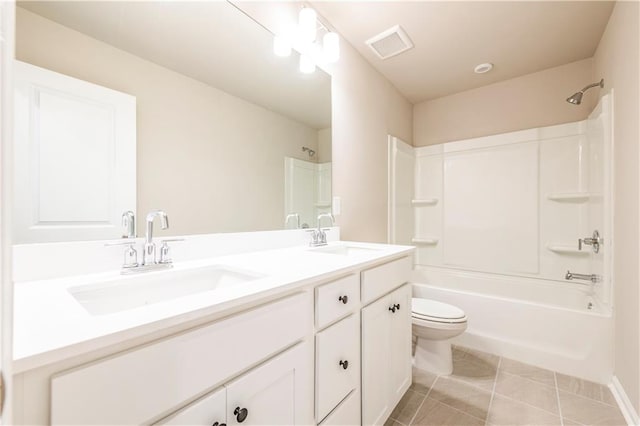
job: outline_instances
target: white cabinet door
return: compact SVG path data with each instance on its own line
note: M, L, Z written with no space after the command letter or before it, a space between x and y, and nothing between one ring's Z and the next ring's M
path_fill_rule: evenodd
M393 407L402 397L411 384L412 375L411 348L411 285L407 284L390 294L390 300L391 304L396 306L396 312L391 315L390 338L389 348L390 350L390 362L389 366L390 376L390 384L389 389L391 393L390 398Z
M118 238L122 235L121 218L124 211L136 209L136 97L15 60L14 73L15 100L14 155L15 160L14 205L14 243L33 243L77 240Z
M159 422L158 425L192 426L220 426L226 423L226 389L221 388L196 401L177 413Z
M389 372L390 354L390 345L389 338L391 327L391 317L393 313L389 310L390 304L390 296L386 296L362 309L362 420L364 425L380 425L384 423L392 408L389 399L390 376Z
M351 315L316 335L316 418L319 423L353 390L358 387L360 376L360 347L359 343L360 331L360 324L358 315Z
M308 424L313 422L313 358L310 343L304 342L259 366L227 385L227 425L289 425Z

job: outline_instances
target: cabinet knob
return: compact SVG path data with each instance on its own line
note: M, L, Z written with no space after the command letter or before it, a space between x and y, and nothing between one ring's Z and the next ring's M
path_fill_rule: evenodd
M337 299L340 301L344 304L347 304L348 300L348 296L346 295L342 296L341 296Z
M234 415L236 415L236 419L238 423L243 423L246 419L248 414L248 410L245 408L236 407L234 411Z
M391 311L393 313L397 312L396 311L396 307L397 306L393 305L392 306L388 308L390 312Z
M349 364L347 360L340 360L339 365L345 370L347 369Z

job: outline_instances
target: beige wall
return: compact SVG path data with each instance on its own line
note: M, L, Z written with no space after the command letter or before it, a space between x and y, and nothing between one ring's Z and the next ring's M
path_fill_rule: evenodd
M581 120L586 118L595 105L597 90L593 89L585 94L582 104L578 106L567 103L565 99L588 84L593 83L592 59L587 59L508 80L444 97L423 102L414 106L413 120L414 146L421 146L496 134Z
M152 208L162 208L169 214L171 228L167 233L182 234L275 229L282 226L284 210L284 156L309 159L300 149L304 145L317 151L318 131L207 85L122 51L22 9L17 8L17 59L136 96L137 100L137 156L138 222Z
M607 27L594 57L596 79L605 78L605 91L614 90L614 237L614 304L615 326L615 373L635 407L636 412L640 412L640 253L639 247L640 235L639 221L640 215L639 203L640 179L639 169L640 155L640 104L640 2L617 2Z
M331 155L332 143L331 138L332 128L326 128L318 131L318 162L322 163L327 162L331 162Z
M341 39L341 54L340 61L327 69L332 76L332 173L333 194L341 198L342 212L336 218L344 240L386 242L387 226L387 135L392 134L411 143L412 139L412 105L345 40ZM279 3L267 2L237 2L237 6L275 33L283 24L295 22L300 4L293 2Z

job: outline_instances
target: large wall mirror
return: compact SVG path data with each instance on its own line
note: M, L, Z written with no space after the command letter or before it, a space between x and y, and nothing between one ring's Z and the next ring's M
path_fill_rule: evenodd
M331 77L319 69L310 75L299 72L296 55L287 58L275 57L272 47L273 35L229 2L90 2L26 1L17 3L16 69L15 243L28 243L117 238L122 235L122 214L129 209L135 213L141 235L147 212L160 208L168 214L170 227L163 235L179 235L266 230L316 226L316 216L331 209Z

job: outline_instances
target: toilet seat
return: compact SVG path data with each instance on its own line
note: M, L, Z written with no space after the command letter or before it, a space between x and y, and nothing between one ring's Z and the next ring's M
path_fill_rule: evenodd
M419 298L412 298L412 317L418 320L439 323L463 323L467 321L467 318L463 310L448 304L431 300Z

